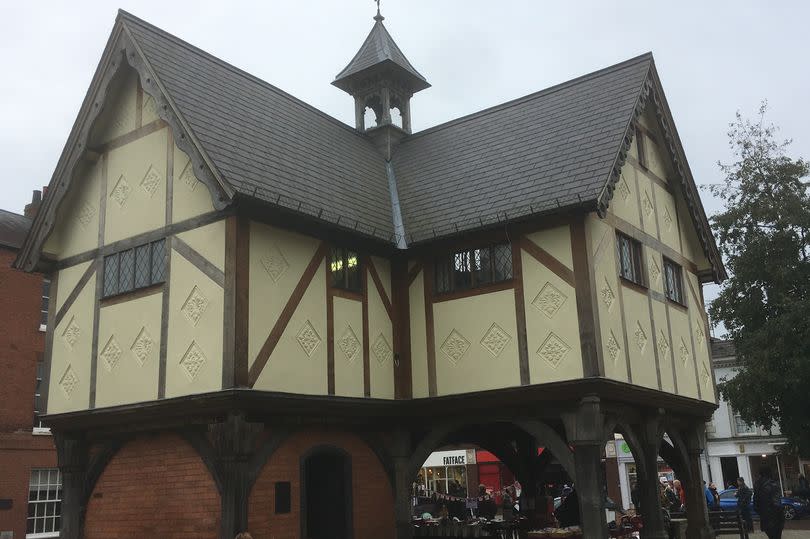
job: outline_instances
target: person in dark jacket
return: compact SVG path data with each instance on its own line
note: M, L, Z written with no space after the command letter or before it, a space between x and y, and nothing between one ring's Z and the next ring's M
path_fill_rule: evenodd
M559 522L560 527L576 526L581 524L578 496L574 488L567 494L559 507L555 512L555 516Z
M761 530L767 535L768 539L781 539L784 522L784 511L781 504L781 491L778 483L772 477L770 467L764 466L759 470L760 476L754 486L754 507L759 515Z
M753 494L751 488L747 486L743 477L739 477L737 481L737 491L735 495L737 499L737 508L746 526L746 529L750 532L754 532L751 508L751 502Z

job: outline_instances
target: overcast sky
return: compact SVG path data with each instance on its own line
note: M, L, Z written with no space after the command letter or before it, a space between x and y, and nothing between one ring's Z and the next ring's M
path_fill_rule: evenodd
M810 2L696 1L685 2L595 1L564 2L468 0L382 0L386 26L408 58L433 86L412 99L412 124L415 131L512 99L652 50L658 70L697 184L717 183L721 178L715 162L729 158L726 131L737 110L753 116L761 100L768 99L770 120L782 128L781 135L794 140L793 154L810 157L810 39L806 23L810 18ZM0 129L0 156L4 164L0 208L21 212L33 189L47 185L114 22L118 6L267 81L347 123L354 123L352 98L329 84L356 52L372 26L375 7L372 0L266 0L261 2L150 0L91 1L10 3L5 4L0 24L0 106L5 124ZM720 206L702 193L709 215Z

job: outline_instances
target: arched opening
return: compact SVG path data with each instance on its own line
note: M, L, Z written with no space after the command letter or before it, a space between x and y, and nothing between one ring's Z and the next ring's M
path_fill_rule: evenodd
M391 120L392 124L400 128L404 127L403 126L402 120L402 115L400 110L397 106L393 106L390 111Z
M554 522L553 512L572 492L574 470L572 452L559 434L563 428L554 429L539 421L474 424L438 429L424 436L411 461L413 482L411 496L416 525L429 526L434 519L444 517L461 521L450 525L463 526L464 521L484 520L490 522L497 517L498 526L516 526L546 527ZM578 497L575 493L565 506L578 507Z
M381 125L383 114L383 110L382 101L378 95L372 95L365 100L364 117L364 125L365 131Z
M364 125L366 130L377 127L378 123L376 114L372 108L367 106L364 113Z
M352 507L352 482L351 457L342 449L331 446L321 446L313 449L301 458L301 536L310 539L349 539L353 538Z

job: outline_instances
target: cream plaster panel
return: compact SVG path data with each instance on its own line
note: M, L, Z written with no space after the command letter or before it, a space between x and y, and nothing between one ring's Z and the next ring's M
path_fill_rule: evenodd
M634 138L632 142L628 151L628 155L636 159L639 157L638 152L637 140Z
M713 384L711 363L707 340L709 333L705 320L705 307L693 300L693 291L698 300L700 299L700 287L697 276L688 271L684 271L684 276L687 281L687 288L691 285L691 291L687 290L690 308L689 313L696 359L698 367L698 378L702 399L709 402L717 402Z
M644 266L648 280L648 284L649 288L662 294L664 293L663 277L663 258L660 252L647 246L642 246L644 258Z
M659 178L665 181L669 175L668 171L669 167L668 163L669 159L665 150L648 137L646 137L646 144L645 148L646 152L647 162L648 169Z
M656 352L652 336L653 334L649 310L649 300L647 296L626 286L623 290L623 303L625 311L625 316L628 346L631 364L631 372L633 383L639 385L651 388L658 389L655 353Z
M327 367L325 269L321 264L269 360L255 384L255 389L295 393L324 395L328 393Z
M508 387L519 386L520 381L514 296L512 289L433 304L434 313L437 389L439 395L453 394ZM493 329L493 324L498 324L496 329L507 341L496 357L484 344L485 338ZM450 345L451 335L460 336L468 342L467 346Z
M170 397L218 390L222 388L222 379L224 290L177 252L172 251L171 270L166 378L166 396Z
M695 369L695 357L690 334L688 313L678 308L668 304L672 335L672 339L675 369L678 383L678 391L680 395L694 398L698 398L698 393Z
M575 291L572 287L525 252L521 251L522 262L524 297L526 320L530 383L535 384L581 378L583 374ZM552 333L562 340L569 349L555 365L538 352Z
M666 305L660 301L654 300L652 302L653 309L655 340L652 344L656 347L655 351L659 361L661 380L661 389L667 392L674 393L672 346L666 315ZM660 344L663 334L665 341L665 345Z
M255 222L250 223L250 267L249 286L250 294L249 317L249 361L251 366L271 331L319 245L319 240ZM312 281L310 288L315 287L325 295L325 275L321 270Z
M334 329L335 387L335 395L354 397L364 397L364 391L362 302L338 297L333 298Z
M105 242L109 243L163 227L165 223L165 212L167 161L166 139L168 130L164 128L121 147L110 151L107 178L106 222Z
M528 234L527 237L536 244L548 252L568 268L573 269L570 228L569 226L561 226Z
M370 371L371 397L393 399L395 395L395 372L393 350L393 343L392 324L384 305L375 286L371 283L368 288Z
M622 381L628 381L626 356L627 352L622 335L624 331L618 287L622 286L618 276L616 256L615 240L609 235L612 243L603 247L598 259L594 261L598 310L601 342L602 354L606 377ZM610 228L600 223L597 229Z
M639 114L638 122L649 130L652 130L656 128L656 122L654 118L651 113L649 105L646 110L640 115Z
M58 289L56 298L51 298L50 308L58 312L61 308L66 300L74 289L92 262L85 262L60 270L58 274ZM85 287L89 286L89 280Z
M58 326L54 328L48 405L48 413L60 413L86 409L89 405L90 370L94 316L96 276L92 276ZM59 286L57 301L70 295L70 290L64 290Z
M104 307L100 311L96 389L96 403L98 407L112 406L153 400L157 399L161 328L162 294L158 293ZM114 347L115 352L109 352L108 345Z
M178 237L184 241L220 270L224 272L225 262L225 239L226 221L222 220L202 227L197 228L178 234Z
M412 393L414 398L429 397L429 387L427 357L427 343L424 292L424 271L420 271L409 288L410 328L412 384Z
M658 231L656 225L656 202L654 198L653 184L649 178L644 173L637 171L638 186L641 208L641 220L642 224L641 229L646 233L658 239Z
M618 217L630 223L636 227L641 228L636 178L637 172L636 168L630 163L626 163L622 168L621 175L614 189L613 197L610 203L610 211Z
M385 259L377 257L371 257L373 263L388 297L390 299L392 295L391 286L391 275L390 262ZM369 288L375 287L369 275Z
M214 210L209 190L206 185L199 181L194 174L193 167L188 156L174 144L174 150L173 167L172 218L174 222L183 221Z
M53 230L43 246L43 251L60 259L91 250L98 246L99 215L101 176L102 166L100 161L93 165L85 167L77 176L60 205Z
M678 219L673 196L668 192L658 185L654 183L653 188L655 192L658 219L660 234L660 238L662 242L677 252L680 252L680 246L678 224Z
M142 101L142 125L145 125L159 119L157 104L153 97L143 90Z
M105 142L123 135L134 130L138 127L136 123L137 91L138 84L136 72L132 69L128 68L116 76L108 93L108 97L104 105L104 109L98 119L93 134L94 142Z

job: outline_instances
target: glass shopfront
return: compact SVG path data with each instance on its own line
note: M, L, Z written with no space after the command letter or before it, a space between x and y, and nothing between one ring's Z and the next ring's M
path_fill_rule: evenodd
M469 496L468 489L467 464L475 464L474 451L459 450L457 451L441 451L432 453L418 473L417 482L418 486L429 496L433 494L447 495L465 498Z

